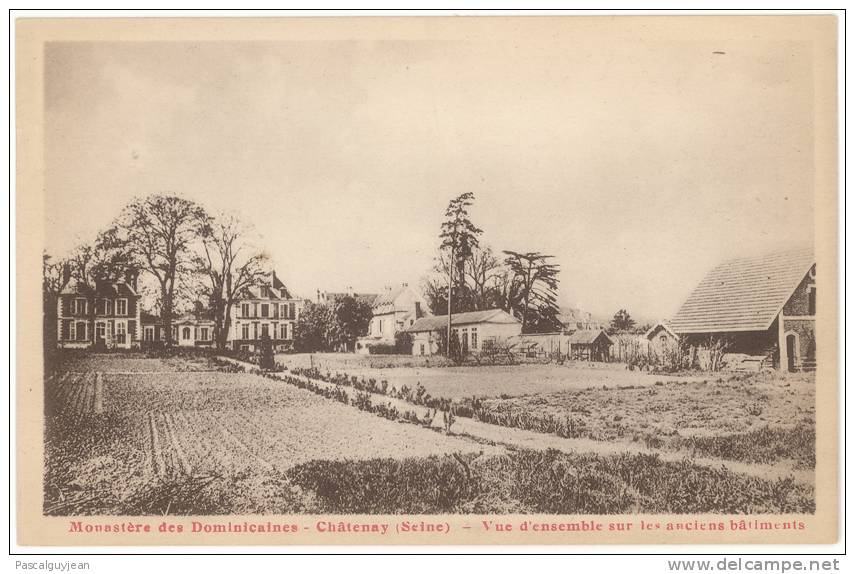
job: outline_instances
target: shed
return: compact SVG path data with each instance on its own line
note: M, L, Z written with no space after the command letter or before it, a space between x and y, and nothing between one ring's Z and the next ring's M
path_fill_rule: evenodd
M603 361L607 361L610 356L610 348L613 344L613 341L603 329L593 330L579 330L572 334L569 339L570 345L570 355L572 360Z

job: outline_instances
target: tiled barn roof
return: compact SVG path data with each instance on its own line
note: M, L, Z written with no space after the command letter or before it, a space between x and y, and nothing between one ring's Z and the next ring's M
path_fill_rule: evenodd
M812 248L792 251L780 252L759 257L734 259L726 262L713 269L700 283L670 322L674 331L679 334L768 330L783 306L815 263L815 259Z

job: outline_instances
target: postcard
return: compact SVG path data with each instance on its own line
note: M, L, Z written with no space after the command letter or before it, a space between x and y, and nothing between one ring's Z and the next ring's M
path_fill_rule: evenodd
M292 545L491 545L833 543L838 539L838 181L836 16L781 15L170 18L19 18L16 22L16 521L19 544L29 546Z

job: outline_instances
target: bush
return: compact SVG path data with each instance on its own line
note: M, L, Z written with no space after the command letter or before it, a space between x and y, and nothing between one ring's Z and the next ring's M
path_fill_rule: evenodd
M260 350L259 365L262 370L275 370L276 366L272 344L270 337L265 333L263 333L260 342Z
M395 349L396 354L407 355L411 355L413 346L413 335L410 333L405 331L401 331L395 334Z
M568 454L551 449L546 451L522 450L486 458L459 454L399 460L377 459L358 461L314 461L297 466L285 473L293 483L315 492L324 511L337 514L536 513L546 514L705 513L745 514L752 513L810 513L815 511L814 489L789 479L768 480L736 474L725 469L693 464L689 461L665 462L655 455L629 454L607 456Z
M370 355L390 355L397 354L397 349L396 345L392 344L387 344L379 343L377 344L373 344L368 346L368 350Z

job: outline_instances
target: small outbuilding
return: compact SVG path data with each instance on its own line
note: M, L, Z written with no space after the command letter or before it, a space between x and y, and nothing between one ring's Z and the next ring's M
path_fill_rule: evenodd
M610 356L610 349L614 342L604 330L589 329L591 330L579 330L572 334L569 339L570 347L570 359L575 360L598 361L607 361Z
M521 333L521 322L510 314L500 309L451 314L453 337L455 334L464 354L479 354L495 342L518 337ZM438 353L444 331L447 327L448 316L431 316L418 319L405 330L413 336L412 354L418 356L426 356Z
M648 354L651 359L656 358L663 359L673 353L679 346L679 335L676 334L668 321L660 320L649 329L644 335L647 342L647 346Z

